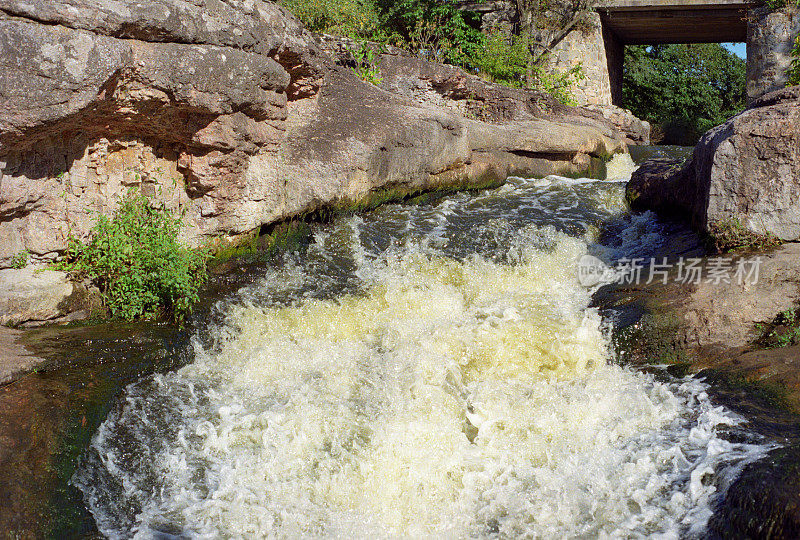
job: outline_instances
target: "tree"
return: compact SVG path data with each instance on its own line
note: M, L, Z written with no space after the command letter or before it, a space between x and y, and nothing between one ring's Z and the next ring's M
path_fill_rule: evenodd
M542 68L547 56L559 42L563 40L569 33L587 22L586 17L594 4L594 0L515 0L519 21L518 35L527 42L529 51L527 75L527 82L529 86L534 85L538 69Z
M455 0L374 0L387 35L393 36L398 45L404 45L432 59L468 68L474 67L472 61L480 52L485 37L479 30L480 24L478 15L473 12L460 10Z
M719 44L684 44L680 45L626 46L623 79L623 105L639 117L662 127L664 134L664 144L694 144L704 132L743 110L745 103L745 62Z

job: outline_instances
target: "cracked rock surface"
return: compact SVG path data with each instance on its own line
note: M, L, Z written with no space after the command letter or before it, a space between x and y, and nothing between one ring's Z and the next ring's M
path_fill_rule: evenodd
M384 60L395 76L382 89L362 81L290 14L275 4L260 0L48 0L0 0L0 172L0 268L10 267L13 256L26 251L35 265L55 259L66 250L69 235L86 238L98 213L112 214L121 196L132 186L184 216L183 239L193 245L232 241L264 225L332 205L355 203L377 190L411 193L440 187L488 185L510 174L584 173L597 160L625 149L625 135L602 114L560 106L547 96L495 86L451 66L442 66L408 56Z

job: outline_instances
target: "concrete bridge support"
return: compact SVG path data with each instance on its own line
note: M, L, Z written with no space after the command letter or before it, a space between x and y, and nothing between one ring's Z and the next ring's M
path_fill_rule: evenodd
M791 63L791 50L795 38L800 35L800 9L796 8L773 12L763 8L751 10L748 19L747 43L748 47L747 70L747 93L749 102L766 93L784 87L788 81L787 73Z

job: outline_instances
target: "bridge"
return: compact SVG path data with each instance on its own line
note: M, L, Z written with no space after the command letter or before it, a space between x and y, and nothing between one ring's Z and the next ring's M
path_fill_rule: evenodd
M763 6L763 0L598 0L595 4L595 27L593 31L574 31L558 44L552 56L555 66L564 69L581 62L587 77L581 84L577 92L578 101L600 104L621 103L624 45L649 44L747 42L747 84L748 98L753 99L766 92L784 86L787 79L785 74L791 60L790 51L794 36L800 34L800 9L795 14L771 13Z
M600 15L603 27L614 34L617 40L624 44L698 43L711 42L745 42L747 37L747 20L748 10L757 4L751 0L601 0L594 7Z

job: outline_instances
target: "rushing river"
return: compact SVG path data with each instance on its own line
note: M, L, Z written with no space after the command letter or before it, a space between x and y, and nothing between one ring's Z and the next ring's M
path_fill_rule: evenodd
M649 250L661 240L660 225L650 215L624 217L624 182L632 165L621 159L612 164L611 181L512 178L500 189L450 195L430 205L392 205L316 228L313 241L284 256L256 282L217 304L212 324L195 332L193 362L172 373L153 375L130 386L96 434L72 482L79 487L102 532L111 537L424 537L675 537L701 534L718 498L745 462L764 454L765 448L746 436L725 437L744 420L710 400L703 382L642 373L616 362L607 325L589 304L593 290L579 285L575 264L587 252L609 260ZM597 243L599 227L615 219L619 233L610 246Z

